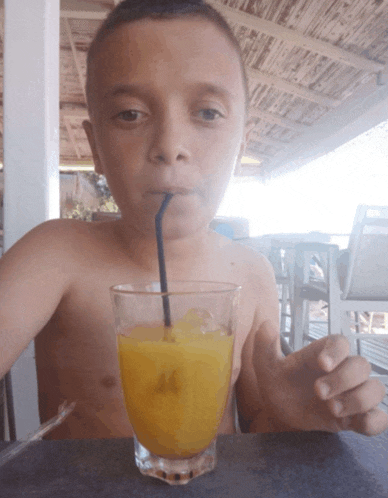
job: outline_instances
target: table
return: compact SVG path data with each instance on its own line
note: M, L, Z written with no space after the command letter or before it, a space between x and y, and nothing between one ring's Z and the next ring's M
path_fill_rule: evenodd
M0 496L8 498L28 497L51 498L145 497L240 498L388 498L388 433L370 438L349 432L334 434L319 432L252 434L220 436L218 441L219 461L216 470L200 477L185 486L171 486L152 478L142 476L135 466L133 456L133 440L127 439L40 441L0 469ZM0 442L0 451L9 443Z

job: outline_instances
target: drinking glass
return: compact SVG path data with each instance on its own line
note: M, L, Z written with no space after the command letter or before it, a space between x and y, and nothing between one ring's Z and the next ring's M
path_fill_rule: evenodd
M216 465L216 437L228 397L232 369L235 315L240 287L233 284L212 282L169 282L168 293L162 293L158 282L118 285L111 288L121 379L128 416L134 430L135 460L141 473L156 477L170 484L185 484L195 477L212 470Z

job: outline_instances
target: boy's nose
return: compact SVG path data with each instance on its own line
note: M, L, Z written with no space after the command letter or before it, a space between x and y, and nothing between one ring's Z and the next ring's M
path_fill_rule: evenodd
M171 120L166 120L157 127L149 153L151 162L156 165L172 165L178 162L184 162L190 159L187 137L185 131L185 126L181 123Z

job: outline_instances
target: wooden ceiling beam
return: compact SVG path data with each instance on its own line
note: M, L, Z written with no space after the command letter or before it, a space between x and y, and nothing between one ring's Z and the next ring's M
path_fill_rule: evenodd
M262 165L255 166L253 165L246 165L240 167L236 169L235 174L235 176L261 176L262 174Z
M266 163L268 163L276 159L276 157L261 153L262 152L255 152L255 155L256 159L260 161L260 165L261 165L265 162ZM254 166L256 165L243 164L242 167L249 166Z
M74 41L71 30L69 19L65 18L67 19L64 19L64 23L67 34L70 44L73 57L78 75L79 80L84 98L86 104L86 95L85 84L86 84L84 75L83 75L81 66L78 59L76 47Z
M78 166L76 165L83 166L92 166L94 169L94 164L92 159L89 160L85 157L81 159L76 159L72 157L66 155L62 155L61 157L60 164L60 168L64 165L69 165Z
M281 26L273 22L265 20L251 14L243 12L222 4L215 0L207 0L209 4L216 8L229 19L240 24L242 24L252 29L256 30L302 48L310 52L312 51L336 61L356 68L371 72L378 72L385 69L385 65L354 54L331 44L302 34L292 29Z
M256 151L254 151L253 153L252 148L249 147L255 144L254 142L250 141L247 147L247 153L251 154L253 156L254 154L255 159L259 161L270 160L271 160L275 159L277 154L271 155L262 152ZM245 164L249 165L251 163L245 163Z
M69 10L61 10L60 14L61 18L68 19L75 19L92 20L96 20L101 21L105 19L109 13L109 11L85 11Z
M291 143L290 142L286 142L274 139L274 138L269 137L260 135L259 133L254 130L252 132L253 140L260 142L264 144L273 146L278 147L283 147L287 146Z
M254 109L249 109L249 117L256 117L261 119L268 123L276 125L297 131L303 132L310 128L309 126L301 123L298 123L284 117L276 116L272 114L262 110Z
M285 151L280 152L272 164L273 172L271 176L275 177L288 171L299 168L332 151L376 126L388 120L388 85L376 87L374 81L370 80L368 84L358 89L358 92L349 101L345 101L335 112L328 113L317 121L306 134L296 138Z
M240 166L241 168L256 167L261 167L264 163L266 164L270 164L277 159L277 157L279 153L277 153L273 155L266 154L262 152L250 148L251 145L254 145L254 142L250 141L247 146L246 151L247 154L259 161L260 161L260 164L241 163Z
M263 162L257 165L251 164L241 164L240 169L247 170L251 169L252 170L259 170L262 166Z
M79 118L82 119L88 119L89 117L88 111L85 109L67 109L65 108L60 110L61 115L65 117Z
M301 34L294 30L281 26L277 24L237 10L222 4L215 0L208 0L208 3L221 11L227 17L233 21L243 24L252 29L260 31L274 37L301 47L309 51L313 51L327 57L350 66L372 72L377 72L384 71L386 65L368 59L349 52L333 45ZM110 11L91 11L61 10L61 17L71 19L104 20Z
M319 93L289 82L279 77L267 74L253 68L247 68L247 74L249 78L262 84L266 84L284 92L293 94L320 105L331 108L336 107L341 104L341 100L332 98Z

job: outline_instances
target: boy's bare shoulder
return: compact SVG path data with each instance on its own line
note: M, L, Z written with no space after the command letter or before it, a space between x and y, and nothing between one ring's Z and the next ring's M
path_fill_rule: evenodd
M53 219L42 223L31 230L20 239L10 250L12 253L15 250L38 246L40 251L44 253L55 250L63 253L69 253L69 255L85 243L89 239L93 239L98 240L103 232L111 230L109 226L113 222L98 222L94 223L71 219ZM100 226L105 224L105 230Z
M250 264L258 270L262 269L264 270L268 270L272 271L272 265L264 254L252 248L237 241L233 241L234 250L246 260Z
M252 248L237 241L231 240L221 235L217 234L218 238L218 246L227 256L230 261L239 266L241 270L242 270L253 277L259 277L271 275L272 278L274 272L272 265L264 254Z
M93 258L93 255L104 239L113 238L109 236L114 230L110 225L115 222L107 222L95 223L69 219L53 219L45 222L35 227L14 244L4 255L0 261L0 274L9 273L19 274L24 271L29 273L44 269L48 272L56 267L69 276L86 262Z
M35 227L14 244L0 259L0 300L2 307L0 330L0 343L4 346L2 362L0 362L0 378L8 370L25 347L45 327L64 297L69 295L74 284L82 279L81 272L90 255L88 249L99 245L97 241L101 238L98 234L99 227L76 220L52 220Z
M49 238L53 237L53 242L61 240L70 237L73 241L84 237L95 236L101 229L101 225L109 226L113 222L90 222L74 219L53 219L44 222L32 229L27 235L32 240L37 237Z
M260 322L266 318L276 320L278 305L277 291L275 275L273 267L265 255L237 241L227 240L223 237L218 240L218 244L225 254L224 263L229 263L234 270L232 275L233 281L240 284L243 288L244 299L252 302L252 306L256 309L257 320Z

